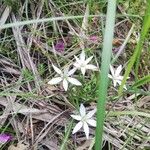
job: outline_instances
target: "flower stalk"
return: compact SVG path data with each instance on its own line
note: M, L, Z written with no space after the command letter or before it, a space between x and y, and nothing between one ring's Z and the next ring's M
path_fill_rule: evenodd
M111 58L112 48L112 44L114 32L115 19L116 9L116 0L108 0L107 13L106 19L106 23L104 39L102 55L102 59L100 76L99 89L99 98L97 104L97 120L96 133L96 137L95 150L102 150L103 132L103 127L105 116L105 106L107 94L108 82L108 75L110 62Z

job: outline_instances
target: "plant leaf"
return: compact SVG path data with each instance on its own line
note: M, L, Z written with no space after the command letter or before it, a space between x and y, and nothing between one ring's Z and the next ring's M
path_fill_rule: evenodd
M138 87L143 85L149 82L150 82L150 75L148 75L140 79L136 82L133 84L132 88Z
M141 35L136 47L136 48L132 56L129 61L128 66L127 64L127 68L125 72L124 77L120 86L119 89L118 95L121 96L123 91L123 88L129 75L134 64L136 61L136 75L138 70L137 67L138 69L139 60L141 53L143 42L144 41L147 34L149 30L148 30L150 27L150 0L148 0L147 3L147 8L145 12L145 15L143 24L141 32L140 36Z

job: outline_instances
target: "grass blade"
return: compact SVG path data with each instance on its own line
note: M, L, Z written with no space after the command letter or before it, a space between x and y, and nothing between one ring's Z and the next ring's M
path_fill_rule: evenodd
M109 111L108 117L109 116L114 116L127 115L136 116L140 116L150 118L150 114L145 112L135 111Z
M77 19L85 17L83 15L79 15L77 16L69 16L61 17L63 16L59 17L54 17L48 18L36 19L21 21L16 22L5 24L0 26L0 30L3 29L14 27L19 26L27 25L35 23L40 23L49 22L62 20ZM94 17L99 15L89 15L89 17ZM103 16L102 14L101 16Z
M95 150L101 150L102 148L102 143L103 131L103 127L105 115L105 106L107 93L108 81L108 75L110 62L111 58L112 48L112 44L114 32L115 17L116 11L116 0L108 0L107 12L106 21L106 25L104 39L103 48L102 57L101 70L100 77L99 94L99 98L97 106L97 122L96 133L96 137Z
M139 57L140 59L140 57L143 43L148 32L150 27L150 0L148 0L147 3L147 9L145 13L144 21L141 32L139 41L134 52L134 53L130 59L126 70L124 76L123 80L122 81L121 86L120 86L118 94L121 95L123 91L123 86L125 85L127 78L128 77L135 62L136 62L136 75L138 71Z
M133 84L132 88L138 87L143 85L149 82L150 82L150 75L148 75L140 79L135 83Z
M68 129L65 136L60 148L60 150L65 150L66 148L66 144L68 141L69 136L72 129L73 121L74 120L72 120L69 125Z
M143 27L141 33L142 31L141 35L141 39L143 43L144 41L144 40L150 28L150 0L148 0L147 3L147 11L146 9L144 20ZM138 53L137 58L135 69L136 78L138 75L138 70L140 61L140 57L142 49L143 48L141 48Z

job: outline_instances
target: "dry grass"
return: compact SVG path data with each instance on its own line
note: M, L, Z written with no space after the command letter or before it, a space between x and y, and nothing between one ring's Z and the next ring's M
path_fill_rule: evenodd
M31 1L17 2L10 6L7 1L0 1L0 25L12 22L21 21L29 19L35 19L62 16L63 18L67 14L68 16L79 15L84 15L82 19L65 20L26 25L22 26L15 26L11 28L0 30L0 112L1 110L0 122L1 132L11 133L14 137L12 143L5 144L2 149L6 149L10 144L17 143L22 140L29 145L28 149L53 150L59 150L68 126L71 120L70 115L75 109L77 101L85 103L89 110L96 106L97 88L93 89L95 93L90 93L96 83L97 78L97 74L92 76L88 74L86 75L83 90L80 94L81 89L71 88L69 93L64 92L61 86L51 86L46 83L55 75L52 68L51 63L54 63L63 68L66 64L69 65L74 59L73 55L78 55L80 50L85 48L88 55L94 55L94 60L98 65L101 57L100 50L102 46L103 32L105 17L91 17L87 23L88 9L90 9L90 14L98 15L105 10L106 6L97 7L101 4L97 2L90 8L82 1L77 2L71 1L68 3L64 1ZM150 147L150 125L148 117L127 114L125 115L107 116L104 129L104 149L108 149L109 145L113 149L136 150L145 149ZM119 99L115 96L117 92L114 88L109 88L109 93L107 107L107 111L136 111L149 113L150 103L150 92L149 94L150 85L147 84L139 89L138 96L134 95L135 91L129 90ZM125 44L121 52L118 50L123 44L133 24L132 18L123 15L124 9L121 4L118 4L118 11L123 16L116 19L115 36L113 44L114 50L114 57L118 52L118 58L116 64L126 64L136 44L136 37L131 33L128 43ZM82 132L75 135L70 135L66 145L66 150L77 150L92 149L94 140L86 141L84 134ZM65 51L61 53L54 49L55 42L61 38L65 44ZM145 67L145 74L149 74L150 62L146 62L147 56L143 52L143 57L142 62ZM96 35L99 40L95 43L87 40L92 35ZM128 83L130 86L134 78L134 72L132 72L131 77ZM94 136L95 134L93 129L89 132ZM136 32L140 28L135 27ZM90 82L90 78L92 78L93 83ZM139 19L135 18L135 23ZM147 44L144 45L147 49ZM73 92L77 94L75 96Z

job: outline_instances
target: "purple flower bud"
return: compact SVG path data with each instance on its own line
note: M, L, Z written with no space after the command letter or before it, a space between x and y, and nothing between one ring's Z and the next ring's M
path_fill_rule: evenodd
M11 140L12 138L12 136L11 135L2 133L1 135L0 133L0 143L3 144Z
M54 46L56 51L60 52L64 52L65 46L64 41L62 40L58 40L55 45L56 46Z
M120 47L114 47L112 50L113 53L117 53L119 51Z
M94 35L91 35L89 38L90 41L96 44L96 42L97 44L99 39L98 36Z

